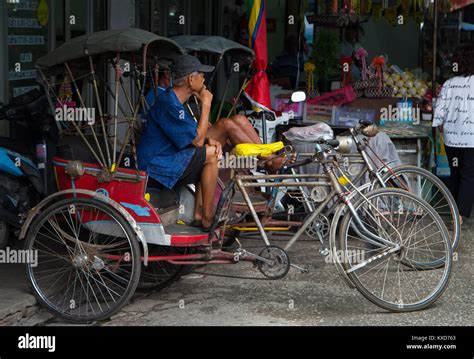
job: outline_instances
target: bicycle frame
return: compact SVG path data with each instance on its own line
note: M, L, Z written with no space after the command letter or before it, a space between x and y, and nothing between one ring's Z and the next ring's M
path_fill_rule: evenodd
M269 239L245 188L260 187L287 187L302 186L306 187L329 186L333 189L326 198L304 222L297 232L293 236L284 248L285 251L289 250L305 231L306 229L317 216L321 214L331 200L337 199L348 207L355 219L354 230L368 242L379 247L385 246L397 248L398 245L372 233L362 222L352 204L351 199L353 192L344 192L334 171L335 166L343 173L333 160L333 165L329 166L324 160L321 162L323 166L325 174L323 175L306 174L302 175L257 175L247 176L236 175L236 183L243 196L261 235L266 245L270 245ZM299 180L307 178L325 178L327 182L299 182ZM351 185L359 195L363 196L363 194L353 183L349 181ZM251 182L249 181L262 180L276 180L279 182ZM296 180L293 182L283 182L283 180L292 180ZM376 210L382 217L383 214ZM398 231L394 228L398 235Z

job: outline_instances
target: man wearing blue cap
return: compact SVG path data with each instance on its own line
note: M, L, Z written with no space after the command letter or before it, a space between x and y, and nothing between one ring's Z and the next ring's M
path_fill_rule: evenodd
M196 205L195 218L202 220L202 227L207 230L213 222L213 197L217 181L218 169L218 158L221 154L221 147L217 142L206 138L209 121L210 108L213 96L204 85L204 73L212 72L214 67L201 64L197 58L187 55L183 55L175 60L171 68L175 79L174 85L160 94L150 111L146 129L142 135L138 148L139 167L149 173L151 185L161 186L171 188L191 183L201 183L200 190L202 197L202 213ZM199 99L202 108L201 115L197 124L185 109L183 105L193 93Z
M221 118L211 127L209 123L210 112L213 95L204 84L204 73L212 72L215 67L203 65L195 56L183 55L174 60L171 69L173 80L173 87L161 92L150 110L146 128L141 138L138 148L139 168L148 172L150 185L171 188L192 183L198 184L196 195L196 205L194 211L195 224L207 229L211 226L213 219L213 201L218 175L218 160L222 154L222 148L228 140L233 145L241 143L261 143L259 136L245 116L237 115L230 118ZM197 123L183 106L192 95L196 96L201 106L201 114ZM271 166L281 166L281 159L273 159L266 162Z

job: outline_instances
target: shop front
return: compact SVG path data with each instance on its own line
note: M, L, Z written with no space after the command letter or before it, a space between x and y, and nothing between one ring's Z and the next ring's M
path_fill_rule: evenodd
M453 58L456 48L474 43L473 32L469 25L474 22L474 5L467 2L453 4L440 1L425 4L407 1L370 2L362 1L327 2L315 1L314 10L306 8L306 15L314 30L312 53L308 58L300 62L299 83L294 86L306 90L310 97L305 105L296 109L297 119L294 124L310 124L319 121L327 122L338 132L343 132L347 126L353 126L361 119L369 119L377 123L392 138L404 163L419 166L434 171L440 176L449 176L449 169L440 134L431 128L433 98L437 97L441 85L448 79L456 75L456 62ZM272 92L276 93L273 104L278 109L285 109L284 103L292 89L276 76L271 80ZM302 51L298 51L300 58L306 54Z

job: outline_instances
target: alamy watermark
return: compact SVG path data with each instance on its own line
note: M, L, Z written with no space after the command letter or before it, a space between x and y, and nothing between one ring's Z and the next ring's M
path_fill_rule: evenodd
M56 121L63 122L87 122L87 124L91 126L95 124L95 108L90 108L80 107L76 108L64 106L55 109L55 117Z
M0 264L29 264L33 267L36 267L38 264L38 250L21 250L11 249L9 246L4 249L0 250Z
M380 121L385 122L413 122L413 124L419 124L421 119L421 113L420 108L408 107L401 107L389 105L388 107L382 108L380 110Z
M334 248L333 250L329 250L329 254L325 258L325 263L336 263L336 262L348 264L349 263L353 264L362 263L365 261L365 255L366 251L362 250L337 250Z
M55 352L56 344L56 336L37 336L26 333L26 334L18 337L18 349L45 349L49 352Z
M254 156L238 156L226 153L218 160L218 168L223 169L242 169L257 170L258 158Z

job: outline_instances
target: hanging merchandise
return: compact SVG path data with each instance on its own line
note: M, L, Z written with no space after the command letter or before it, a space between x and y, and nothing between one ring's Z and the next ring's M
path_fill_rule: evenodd
M374 21L375 21L379 20L382 16L382 11L383 11L381 3L376 3L372 4L372 14Z
M319 0L318 3L319 9L318 14L313 16L313 24L317 26L326 26L345 27L362 22L367 20L368 16L367 15L370 11L372 0Z
M374 77L370 83L369 87L365 91L364 93L366 97L393 97L393 88L385 85L383 75L383 68L385 64L385 58L382 56L377 56L372 61L372 66L375 72Z
M352 12L357 13L355 14L360 14L360 0L352 0L351 4L351 8Z
M407 20L410 14L410 10L411 0L401 0L402 12L403 15L405 19L406 22L406 18Z
M384 11L384 17L387 22L391 25L395 26L397 21L397 16L398 14L397 7L393 7L391 8L386 8Z
M314 82L314 74L316 67L313 62L308 62L304 64L304 69L306 76L306 86L307 96L312 98L315 93Z
M368 55L367 51L362 47L360 47L354 52L354 57L358 64L361 70L361 79L354 82L353 87L357 97L363 97L365 90L369 85L369 81L370 73L367 64L366 60Z
M413 5L414 17L417 22L419 22L423 21L424 15L426 11L431 17L431 10L432 8L431 3L432 5L431 0L413 0Z
M59 100L56 104L56 108L75 108L77 104L76 103L76 102L72 100L73 94L71 84L67 75L66 75L62 83L59 88L58 95L58 100Z
M361 13L366 14L370 14L372 5L372 0L360 0L360 5Z
M349 10L350 6L350 0L342 0L342 10L347 11Z
M363 80L367 80L368 76L369 78L370 73L368 69L366 60L368 56L368 52L362 46L355 51L354 55L355 59L359 61L361 66L361 79Z
M377 56L379 57L375 57L372 61L372 66L375 70L375 78L377 79L379 87L380 86L382 86L383 82L383 72L382 72L384 64L385 64L385 58L382 56Z

